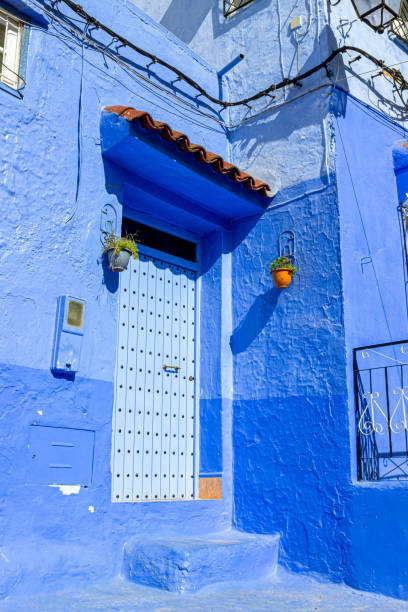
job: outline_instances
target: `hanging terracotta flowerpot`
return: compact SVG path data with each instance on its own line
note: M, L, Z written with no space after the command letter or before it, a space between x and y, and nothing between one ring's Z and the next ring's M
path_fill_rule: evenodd
M297 271L290 258L288 257L282 256L277 258L270 264L269 269L274 281L275 286L279 289L285 289L290 285L293 275Z
M290 284L292 279L293 274L293 270L285 268L277 269L272 271L272 275L275 285L279 289L283 289L287 288Z

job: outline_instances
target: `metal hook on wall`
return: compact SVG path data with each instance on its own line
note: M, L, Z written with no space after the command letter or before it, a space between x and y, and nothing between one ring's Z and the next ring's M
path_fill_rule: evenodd
M373 262L371 256L365 256L360 259L361 271L363 275L364 273L364 266Z
M106 203L101 209L100 228L100 239L103 246L105 239L108 234L116 234L117 228L117 212L114 206L110 203Z
M291 230L285 230L279 235L278 246L279 256L281 257L285 256L290 260L292 264L294 264L295 258L295 233Z

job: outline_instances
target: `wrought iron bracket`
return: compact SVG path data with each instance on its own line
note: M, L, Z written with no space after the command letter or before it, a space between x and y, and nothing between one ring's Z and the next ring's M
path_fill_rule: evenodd
M293 266L295 259L295 234L293 230L284 230L280 235L278 241L278 246L279 256L281 257L285 256L290 260Z
M100 239L103 246L105 239L108 234L116 234L117 228L117 212L114 206L110 203L106 203L101 210L100 225Z

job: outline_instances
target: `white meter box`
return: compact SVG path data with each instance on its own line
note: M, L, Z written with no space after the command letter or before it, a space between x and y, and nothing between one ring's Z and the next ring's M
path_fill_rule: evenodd
M78 371L84 331L85 311L85 300L67 295L58 297L58 303L54 343L51 369L56 372L74 373Z

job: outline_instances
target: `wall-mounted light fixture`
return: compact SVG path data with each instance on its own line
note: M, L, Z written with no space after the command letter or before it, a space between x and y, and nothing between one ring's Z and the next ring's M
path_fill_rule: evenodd
M359 18L361 20L379 33L383 33L385 29L393 20L399 16L401 0L352 0L352 3Z
M231 15L240 9L241 9L255 1L253 0L224 0L223 3L223 7L224 17L227 17Z

